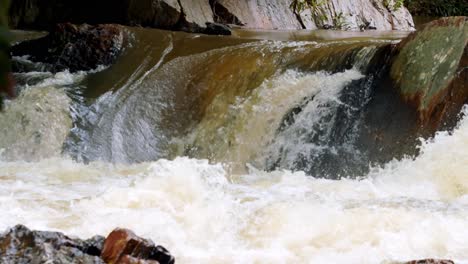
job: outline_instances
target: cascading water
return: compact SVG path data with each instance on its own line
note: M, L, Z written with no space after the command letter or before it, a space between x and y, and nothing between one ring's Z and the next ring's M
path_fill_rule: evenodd
M22 94L19 99L8 103L4 113L0 114L2 158L0 162L0 230L21 223L35 229L58 230L85 238L97 234L104 235L117 226L127 227L168 247L180 263L387 263L428 257L449 258L459 263L468 263L468 112L466 108L462 111L458 126L451 132L440 132L432 139L421 141L417 157L400 155L416 153L416 142L372 146L377 142L404 138L411 127L403 113L398 114L400 131L396 132L377 120L388 107L381 100L391 100L392 96L386 89L384 59L388 40L294 41L259 41L199 36L150 30L134 29L135 42L115 65L95 72L55 73L40 72L40 67L31 65L37 72L18 73Z

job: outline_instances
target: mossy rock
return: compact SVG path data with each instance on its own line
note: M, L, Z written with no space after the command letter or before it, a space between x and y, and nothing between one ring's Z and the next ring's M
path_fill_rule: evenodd
M391 69L391 76L399 90L405 101L411 104L416 108L420 115L420 121L424 123L429 122L436 112L445 108L444 105L448 104L451 99L450 95L454 87L460 87L460 85L454 85L453 82L458 81L465 82L464 78L458 78L460 74L466 74L466 54L465 49L468 42L468 32L467 17L447 17L432 22L425 25L422 30L412 34L398 45L399 53L393 62ZM468 93L457 91L460 95L466 97L456 99L463 103L467 100ZM468 90L466 85L462 85L460 89Z

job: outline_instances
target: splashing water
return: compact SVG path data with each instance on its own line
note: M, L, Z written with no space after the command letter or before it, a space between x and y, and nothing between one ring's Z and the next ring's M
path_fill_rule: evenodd
M127 166L102 163L81 164L65 159L49 159L34 163L18 162L1 162L0 167L0 209L3 213L0 223L0 230L21 222L33 228L58 230L83 237L88 237L96 233L104 235L116 226L124 226L171 248L180 263L379 263L383 261L399 261L429 257L451 258L460 263L467 263L468 257L468 138L468 120L466 116L452 134L440 133L422 145L420 156L391 162L382 168L374 168L369 175L359 180L344 179L337 181L311 178L300 172L276 171L270 173L254 170L245 175L235 175L220 164L210 165L207 161L181 158Z
M440 132L434 138L422 142L420 154L371 168L370 172L362 177L333 180L314 178L302 171L277 170L266 172L271 160L284 162L277 167L289 168L301 151L317 151L320 146L302 144L304 124L328 125L322 122L340 105L339 94L350 83L365 78L361 73L377 50L377 46L350 44L318 48L310 43L261 42L244 44L207 52L203 49L180 57L174 55L178 41L188 41L182 37L159 32L154 37L164 43L159 52L145 46L145 61L133 69L119 91L108 90L87 108L79 88L87 73L63 73L32 72L24 73L23 93L17 101L9 102L5 113L0 115L0 124L16 124L7 129L0 126L2 155L0 165L0 230L22 223L33 229L61 231L84 238L98 234L105 235L116 227L125 227L170 249L180 263L385 263L425 258L448 258L460 263L468 263L468 106L464 109L458 126L452 133ZM160 145L180 144L189 157L179 157L169 160L156 158L171 156ZM78 144L69 138L69 152L76 160L62 154L62 145L70 129ZM304 107L292 123L285 126L285 117L298 105ZM115 164L107 161L125 162L130 161L146 161L139 164ZM146 54L150 51L158 55L150 59ZM76 159L93 161L87 164L79 163ZM238 163L249 170L237 170ZM174 124L182 118L187 123Z

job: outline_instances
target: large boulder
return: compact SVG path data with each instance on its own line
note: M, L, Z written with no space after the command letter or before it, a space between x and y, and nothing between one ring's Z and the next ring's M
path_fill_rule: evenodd
M180 22L182 27L185 31L194 32L202 31L201 30L206 27L206 23L210 23L214 22L212 10L208 0L178 0L181 6L182 14L182 19Z
M399 52L392 65L391 76L404 100L418 111L421 124L425 125L431 123L431 125L437 127L442 120L453 119L468 100L467 74L468 70L468 30L467 17L447 17L428 23L423 29L411 35L400 43L397 48Z
M93 26L85 24L81 25L76 25L68 23L59 24L45 37L20 43L12 48L12 54L16 56L28 55L32 61L45 63L49 65L49 70L55 72L67 69L71 72L96 69L99 65L108 65L113 63L124 49L124 45L126 38L126 30L121 26L108 24Z
M176 0L128 0L128 9L126 13L127 16L125 20L128 22L124 24L135 25L139 25L158 28L167 29L173 29L177 26L182 14L182 11L178 1Z
M247 28L266 29L301 29L332 28L350 30L372 29L385 30L414 30L414 24L411 15L405 7L398 7L394 6L393 1L371 0L357 0L353 1L345 0L332 0L320 2L316 7L300 10L293 11L290 0L276 0L272 1L262 0L214 0L214 11L217 22L228 22L240 24Z
M366 29L389 30L414 30L414 23L411 15L407 9L403 6L399 7L395 6L393 0L384 1L380 0L330 0L325 3L312 10L312 16L316 25L320 28L328 26L339 29L354 30Z
M292 1L288 0L257 0L253 1L249 0L214 0L214 9L218 17L219 22L227 22L236 23L242 25L246 28L259 29L301 29L302 25L290 7Z
M105 264L99 256L104 241L103 237L96 236L88 240L73 239L61 233L55 232L32 231L22 225L18 225L8 230L4 233L0 235L0 263L5 264L49 263L74 263L97 264Z

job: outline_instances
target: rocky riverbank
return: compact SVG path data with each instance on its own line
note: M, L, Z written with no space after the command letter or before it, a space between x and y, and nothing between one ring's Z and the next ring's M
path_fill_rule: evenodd
M226 29L212 31L214 22L217 28L226 25L254 29L318 29L316 28L351 30L371 29L384 30L414 30L414 24L410 13L405 7L396 6L394 1L372 0L351 1L347 0L333 0L322 3L314 8L297 10L291 7L293 0L260 0L256 1L244 0L178 0L134 1L119 0L115 1L107 0L97 2L85 1L63 1L20 0L13 1L10 10L10 24L11 28L28 29L47 29L54 28L55 24L64 22L97 24L102 23L114 23L135 26L139 26L213 34L230 34Z

